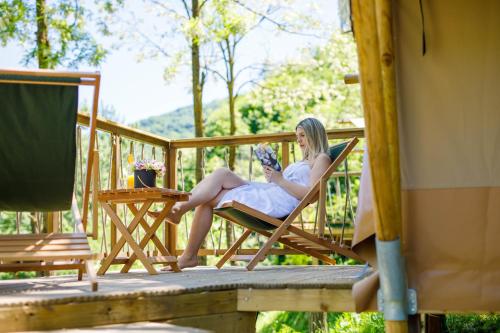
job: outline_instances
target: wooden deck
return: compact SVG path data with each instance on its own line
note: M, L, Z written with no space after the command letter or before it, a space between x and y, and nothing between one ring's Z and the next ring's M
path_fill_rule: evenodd
M363 266L340 266L261 266L251 272L242 267L230 267L220 270L210 267L187 269L180 273L164 272L158 275L150 275L145 272L133 272L126 274L111 273L99 278L99 292L91 292L87 281L78 281L72 276L0 281L0 331L48 330L151 321L167 322L173 324L227 332L249 332L255 329L256 312L275 310L298 311L354 311L351 293L352 284L368 273Z

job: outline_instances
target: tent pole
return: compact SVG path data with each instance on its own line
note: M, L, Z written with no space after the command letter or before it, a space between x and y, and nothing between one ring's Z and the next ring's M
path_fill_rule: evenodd
M375 211L375 227L378 244L391 244L389 251L381 251L377 254L379 262L383 262L390 257L395 258L400 262L396 274L392 274L390 278L396 277L398 283L387 283L388 274L381 269L380 273L382 290L384 294L384 312L386 332L392 332L397 333L408 332L408 326L406 312L407 301L404 295L398 309L405 316L393 316L387 309L387 294L394 294L394 290L390 290L394 284L406 288L406 277L402 263L401 250L399 243L401 231L401 212L399 150L395 86L394 58L392 42L392 13L390 0L352 0L353 21L359 60L360 78L364 112L366 123L366 134L373 187ZM384 293L384 285L389 287L388 293Z

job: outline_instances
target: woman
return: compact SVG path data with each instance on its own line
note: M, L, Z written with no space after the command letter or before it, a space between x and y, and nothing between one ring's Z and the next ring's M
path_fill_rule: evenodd
M288 215L327 169L331 162L327 154L328 146L326 132L321 122L313 118L307 118L298 123L296 130L297 141L303 155L303 160L290 165L281 173L268 166L264 166L264 172L268 183L247 182L228 169L224 168L218 169L204 179L194 188L188 201L176 203L167 217L167 221L177 224L181 221L181 216L191 209L196 207L187 247L178 260L180 268L192 267L197 266L197 253L212 224L213 208L218 207L229 201L237 201L271 216L279 218Z

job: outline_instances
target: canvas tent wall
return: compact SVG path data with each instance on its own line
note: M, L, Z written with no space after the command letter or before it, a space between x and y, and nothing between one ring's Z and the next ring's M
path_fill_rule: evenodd
M394 16L393 27L397 82L396 89L399 130L402 218L402 250L405 257L409 287L418 290L419 311L431 312L454 311L500 311L500 199L500 65L500 2L491 0L477 2L462 0L422 1L423 8L424 28L418 1L397 0L392 2ZM358 225L354 241L355 247L366 253L366 246L373 238L373 210L370 202L358 211ZM374 298L374 286L365 281L360 286ZM422 31L426 37L426 54L422 55ZM362 189L371 193L371 186L367 185Z

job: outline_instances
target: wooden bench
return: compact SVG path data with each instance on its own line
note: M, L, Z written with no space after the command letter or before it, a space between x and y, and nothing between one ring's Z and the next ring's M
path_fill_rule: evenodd
M0 235L0 271L6 272L33 271L68 270L74 269L78 269L78 280L81 280L85 270L90 279L92 291L97 291L97 283L95 271L93 267L93 260L96 259L91 250L85 233L51 233L47 234L32 234Z

